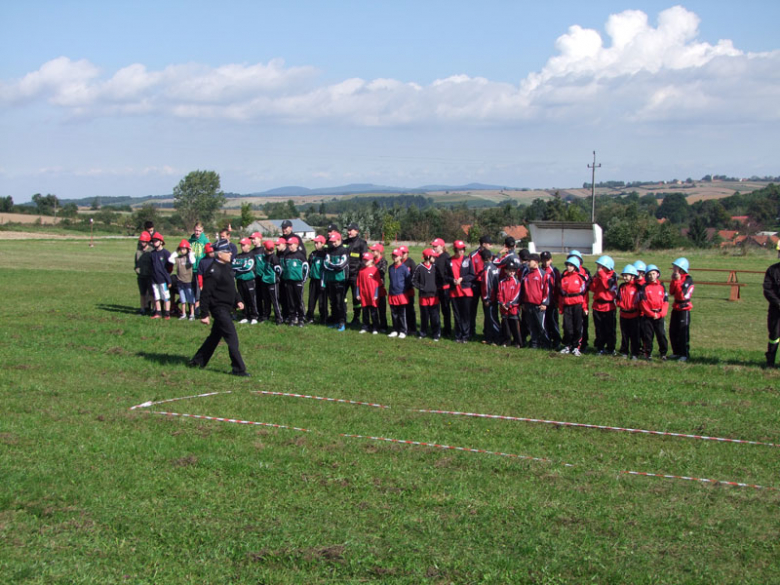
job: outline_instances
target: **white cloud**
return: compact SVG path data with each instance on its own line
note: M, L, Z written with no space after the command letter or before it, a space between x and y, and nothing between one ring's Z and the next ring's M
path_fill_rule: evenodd
M677 5L660 13L655 27L643 11L629 10L609 16L605 25L606 39L598 31L574 25L555 42L556 52L540 71L530 73L516 85L460 74L437 80L426 86L392 79L347 79L334 84L316 86L316 69L309 67L287 67L281 59L259 64L229 64L214 68L197 64L178 64L153 72L141 64L129 65L103 81L96 65L60 56L20 80L0 83L0 103L10 108L42 99L77 116L147 115L240 120L269 120L279 123L303 124L320 121L332 121L360 126L389 126L413 124L507 124L533 120L570 121L583 118L605 122L707 119L716 116L735 121L776 121L780 119L780 51L748 55L724 39L712 44L698 40L699 16Z

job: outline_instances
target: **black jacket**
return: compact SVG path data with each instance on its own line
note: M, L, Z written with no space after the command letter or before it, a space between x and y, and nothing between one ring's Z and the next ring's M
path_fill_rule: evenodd
M367 242L358 236L357 237L345 239L342 244L347 250L349 258L349 275L352 280L356 279L361 266L363 253L369 252Z
M447 272L450 262L451 257L448 252L444 251L434 260L434 265L436 269L437 279L437 285L440 289L447 284Z
M204 283L200 303L201 315L206 316L217 307L224 307L231 309L235 307L237 303L237 295L235 281L232 266L215 260L210 266L208 266L204 275Z
M420 297L423 298L436 296L437 292L437 279L435 266L428 267L421 263L422 264L417 265L412 276L412 286L420 291Z
M779 309L780 309L780 261L767 269L763 285L763 292L766 299L769 303Z

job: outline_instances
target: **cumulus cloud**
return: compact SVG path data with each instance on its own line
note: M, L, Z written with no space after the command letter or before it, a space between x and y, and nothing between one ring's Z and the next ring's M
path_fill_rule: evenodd
M586 117L592 120L624 122L699 119L715 116L735 121L779 120L780 112L780 51L758 54L744 53L726 39L713 44L698 40L699 16L677 5L660 13L654 27L646 13L633 9L609 16L604 33L574 25L555 42L556 52L539 71L530 73L516 85L463 75L445 77L425 86L392 79L348 79L329 85L316 85L317 71L310 67L287 67L281 59L259 64L229 64L214 68L197 64L172 65L160 71L148 71L143 64L134 64L117 71L108 80L92 62L58 57L17 81L0 83L0 104L11 107L43 99L78 116L150 115L241 120L267 119L280 123L302 124L326 120L362 126L388 126L425 123L492 124L521 123L528 120L571 120Z

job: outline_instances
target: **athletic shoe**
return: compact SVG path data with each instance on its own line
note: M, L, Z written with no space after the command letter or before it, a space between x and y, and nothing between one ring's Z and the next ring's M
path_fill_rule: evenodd
M685 362L689 359L687 358L688 357L682 356L677 360L680 362Z
M160 319L161 317L161 315L156 313L151 316L151 319Z
M165 315L163 318L163 320L169 320L171 319L170 315Z
M300 321L299 322L297 326L300 328L303 328L305 325L303 321L302 320Z
M337 329L337 331L342 332L346 331L345 330L345 324L341 323Z
M638 361L638 357L636 356L631 356L631 360L634 361Z
M559 353L565 355L567 355L571 353L570 349L568 347L564 347ZM506 347L506 345L503 346Z
M667 357L665 356L661 356L661 361L667 361Z
M245 318L239 321L240 324L245 324L249 323L249 320Z
M250 322L251 325L256 325L258 322L258 320L256 319L252 319Z
M367 333L367 330L366 329L362 329L358 332L361 334L363 334Z
M394 338L399 336L399 333L395 331L393 331L387 336L390 338Z
M247 372L245 371L243 372L231 372L231 374L237 377L245 377L247 378L252 376Z
M672 354L668 356L668 359L673 360L677 359L682 356L679 356L675 354Z
M574 348L571 353L573 355L578 357L582 355L579 349L578 348Z
M195 321L195 317L194 316L190 316L189 319L189 321Z
M598 355L605 355L607 351L603 350L603 349L598 351Z
M440 338L438 337L434 337L433 340L435 342L439 342Z
M187 319L187 315L185 314L181 314L183 315L179 316L179 320L185 320Z
M402 332L398 334L398 338L400 339L404 339L406 338L406 334Z
M622 358L628 358L628 354L620 354Z
M376 335L379 333L377 332L379 331L376 330L372 331L373 336L374 335Z

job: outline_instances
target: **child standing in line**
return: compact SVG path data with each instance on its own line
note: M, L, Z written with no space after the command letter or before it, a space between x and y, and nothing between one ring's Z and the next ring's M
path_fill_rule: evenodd
M469 258L465 254L465 242L458 240L453 243L453 252L447 272L447 281L450 286L450 293L455 325L455 343L467 343L471 337L470 328L470 300L473 293L472 285L475 275Z
M274 312L275 321L278 326L283 323L282 312L279 301L279 281L281 276L282 270L279 260L275 252L275 245L274 241L268 240L263 243L264 253L261 257L256 257L255 274L261 281L261 291L263 299L263 313L260 320L265 321L270 319L272 307Z
M622 271L623 283L619 286L615 303L620 310L620 319L621 339L620 354L626 358L630 355L632 360L638 359L640 347L640 322L639 318L640 310L639 305L640 289L636 281L638 273L634 265L628 264Z
M518 348L523 347L520 331L519 317L520 313L519 309L521 289L521 284L517 276L517 272L520 267L519 261L511 260L503 264L504 277L499 284L497 294L497 299L502 317L502 335L501 344L505 347L512 339L512 345Z
M638 274L636 278L636 282L637 286L641 287L645 284L646 278L645 279L647 265L641 260L636 260L633 264L636 269Z
M589 340L589 314L587 310L589 295L588 288L592 280L592 276L588 268L584 264L584 260L582 254L577 250L573 250L569 252L567 260L572 257L578 258L579 262L579 272L586 280L586 289L584 295L586 304L582 316L582 324L583 329L580 344L580 351L585 351L587 348Z
M309 266L309 280L308 303L306 319L309 324L314 323L314 316L317 306L319 306L320 318L320 323L325 324L327 317L327 302L321 280L322 276L322 264L326 256L325 245L325 236L318 235L313 240L315 249L311 253L308 260Z
M362 323L361 334L365 333L371 330L372 334L378 334L379 321L378 314L378 303L381 286L381 281L376 267L374 264L374 256L372 252L365 252L362 257L362 265L357 277L358 293L358 299L361 305Z
M493 252L485 248L480 251L480 255L482 259L484 268L483 277L481 284L481 297L483 305L484 320L483 329L483 344L497 345L501 337L501 327L499 319L499 315L497 295L499 283L499 278L500 270L493 261Z
M169 271L171 253L164 248L164 239L161 233L155 231L151 238L153 249L151 253L152 273L152 289L155 301L155 310L151 318L156 319L162 318L166 320L170 320L170 293L171 277Z
M545 312L545 328L553 350L557 350L560 348L561 340L558 317L558 309L559 301L558 297L561 274L558 268L553 265L551 252L547 251L543 251L540 256L541 260L540 266L545 272L549 280L550 292L550 304Z
M287 302L289 314L288 322L292 326L304 327L305 321L305 311L303 297L304 286L309 274L309 265L304 252L299 249L300 239L294 234L287 239L287 245L288 249L282 261L282 278L286 285Z
M409 334L417 331L416 323L415 298L415 293L414 288L410 285L407 292L408 300L406 307L406 323ZM409 268L410 274L414 273L416 266L414 261L409 255L408 247L403 245L398 247L402 254L402 259L404 264Z
M239 323L244 324L248 323L257 324L258 314L256 301L255 278L255 263L254 254L252 251L252 242L250 238L242 238L239 243L241 247L241 252L234 256L232 260L232 266L235 276L239 298L244 305L243 316Z
M349 253L343 243L341 234L336 230L330 230L329 245L323 265L322 279L330 305L331 322L328 326L336 328L340 332L344 332L346 323L346 302L347 282L349 278Z
M559 293L560 302L559 311L563 316L563 348L559 353L564 354L571 354L577 356L581 355L580 347L582 343L583 323L583 315L588 312L587 290L588 282L587 278L580 270L580 259L574 255L568 257L565 263L565 270L561 277Z
M385 286L385 279L388 268L388 263L384 256L384 247L382 243L377 243L369 247L369 250L373 252L374 256L374 264L377 268L382 284L378 305L379 321L379 329L381 333L387 333L387 292Z
M617 293L617 281L614 269L614 260L609 256L604 255L597 260L597 271L590 283L589 290L593 293L592 314L596 336L594 346L599 355L616 355L615 349L616 343L616 308L615 301Z
M135 269L140 297L140 309L138 314L142 316L146 315L149 307L152 296L151 285L152 267L151 258L151 246L150 248L151 237L148 232L143 231L139 238L135 256Z
M411 272L409 268L403 261L403 252L399 249L394 249L392 253L393 264L388 268L388 281L389 287L388 296L388 300L391 310L393 330L387 337L397 337L401 339L405 339L407 332L407 326L406 317L407 315L406 306L409 302L408 290L411 286Z
M672 279L669 290L674 299L670 320L669 335L672 348L672 358L677 358L682 362L688 361L689 355L689 342L690 322L692 306L691 299L694 289L694 283L689 273L689 263L686 258L682 257L675 260L672 265Z
M544 324L545 315L550 303L550 282L548 276L539 266L541 259L539 254L529 254L527 269L521 281L521 298L523 309L523 313L526 317L530 336L530 344L532 348L549 348L550 342Z
M283 323L289 323L289 308L287 302L287 296L286 283L280 274L280 278L278 282L277 291L278 301L281 307ZM276 256L283 271L284 263L284 258L287 252L287 241L284 237L276 238L275 244L276 248Z
M428 336L430 331L433 341L437 342L441 336L441 329L439 311L439 305L436 268L433 263L435 254L432 249L428 248L423 251L423 262L416 267L412 277L412 286L419 291L420 325L418 337L422 339Z
M659 281L660 275L660 270L656 265L647 265L646 277L647 281L640 289L640 311L643 318L642 329L643 351L644 356L647 360L651 359L653 347L653 337L657 339L661 360L665 362L668 346L664 324L664 318L667 314L668 308L668 296L664 285Z
M171 260L174 266L173 273L176 277L177 283L180 307L180 320L187 319L187 303L190 306L189 317L190 322L195 320L195 309L196 305L193 287L196 259L194 254L191 250L191 245L189 241L182 239L179 245L176 256L171 256Z

